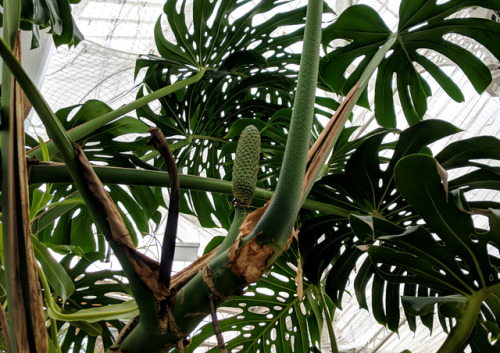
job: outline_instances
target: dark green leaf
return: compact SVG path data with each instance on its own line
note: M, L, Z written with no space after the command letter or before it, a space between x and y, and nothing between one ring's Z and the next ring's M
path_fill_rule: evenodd
M411 125L421 121L427 109L427 99L432 93L429 85L424 77L418 73L417 64L424 68L451 97L457 101L463 101L464 97L459 87L435 64L418 51L424 50L434 51L446 57L459 66L479 93L483 92L491 81L491 75L486 65L472 53L447 39L447 35L453 34L462 35L473 39L483 45L498 58L500 50L493 39L500 34L500 24L492 20L473 18L450 18L462 9L477 6L500 10L500 3L495 0L486 1L476 0L451 0L439 5L435 1L417 0L403 0L400 5L399 22L396 34L398 39L388 51L378 68L375 90L375 115L379 124L386 127L396 127L396 119L393 94L393 80L395 75L400 103L407 120ZM391 38L392 33L379 15L377 11L365 5L355 5L350 7L331 25L324 30L323 42L327 55L321 60L321 78L334 92L345 95L360 78L374 54ZM348 41L348 45L328 51L330 45L339 39ZM353 62L356 66L352 72L347 73L347 69Z

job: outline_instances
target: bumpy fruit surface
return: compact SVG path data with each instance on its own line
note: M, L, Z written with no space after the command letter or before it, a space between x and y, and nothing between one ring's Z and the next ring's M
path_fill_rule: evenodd
M257 179L260 151L260 134L257 128L252 125L248 125L242 132L236 150L236 156L233 169L233 178L232 182L233 188L233 194L239 204L243 206L250 205L254 195Z

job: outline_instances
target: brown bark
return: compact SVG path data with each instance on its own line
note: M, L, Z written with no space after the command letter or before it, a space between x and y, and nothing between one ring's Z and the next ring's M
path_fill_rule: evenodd
M47 335L41 290L38 278L36 259L34 255L30 223L28 179L26 162L24 120L26 116L25 108L27 99L18 84L12 78L11 89L11 98L9 121L8 182L9 187L8 194L8 237L10 253L8 267L11 286L10 319L14 321L15 339L11 344L16 345L18 352L30 352L43 353L48 352ZM20 34L18 34L14 48L14 53L20 62L21 60Z

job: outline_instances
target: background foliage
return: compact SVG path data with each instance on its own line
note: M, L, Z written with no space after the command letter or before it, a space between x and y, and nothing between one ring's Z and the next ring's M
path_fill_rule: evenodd
M397 31L393 33L373 8L363 5L352 6L324 30L319 87L345 96L357 81L375 70L371 59L389 39L397 38L377 68L374 113L381 127L354 140L355 127L345 128L337 139L333 153L308 198L335 207L343 213L333 214L302 210L298 217L299 238L260 281L249 286L244 294L227 300L223 306L239 313L220 321L221 331L235 334L227 343L229 350L319 352L323 328L332 325L326 320L341 304L348 283L355 268L354 292L361 308L369 309L367 297L371 296L372 317L392 331L398 330L402 305L410 330L417 330L417 318L430 329L436 316L446 332L452 332L470 296L487 291L469 343L473 352L488 352L498 348L499 326L498 277L499 215L496 201L467 200L469 191L481 189L500 191L499 170L488 163L500 160L500 141L493 137L476 137L455 142L436 154L430 147L433 143L460 131L442 120L423 120L432 91L422 72L428 73L455 101L464 101L463 93L447 74L422 54L423 49L435 50L459 65L477 91L482 93L492 80L487 66L471 53L448 40L451 33L467 36L482 44L498 58L500 54L494 38L499 35L500 25L494 21L459 17L460 11L475 5L500 11L499 1L446 1L401 1ZM123 115L76 140L91 162L138 170L166 170L163 160L147 144L146 132L150 126L160 127L171 147L180 173L229 181L238 137L245 126L254 125L261 131L262 141L258 187L275 190L288 133L300 56L289 49L301 44L306 7L290 10L278 1L195 0L191 3L167 0L154 34L160 56L144 55L137 61L136 75L142 71L145 75L138 94L138 100L206 69L200 80L135 110L138 118ZM101 335L105 348L113 344L112 326L121 331L123 324L109 305L121 304L132 293L121 271L100 270L92 272L88 269L108 257L111 252L74 185L58 183L31 186L31 215L36 255L50 287L43 290L55 299L62 314L82 313L86 309L103 307L104 319L58 320L48 310L48 317L56 322L62 352L92 349L97 336ZM142 235L157 231L161 221L160 206L167 208L160 187L108 184L107 191L118 206L135 245ZM33 30L33 47L37 43L39 28L50 28L56 44L76 45L82 38L71 16L69 2L22 2L22 29ZM181 197L181 212L197 215L202 226L230 228L233 209L230 195L183 189ZM113 111L105 102L93 100L57 111L56 117L65 130L78 128ZM322 131L321 121L339 107L337 101L320 93L317 98L311 146ZM397 130L393 93L395 87L410 128ZM189 352L214 335L210 323L194 333ZM488 216L489 229L477 229L470 215ZM60 153L44 154L46 161L61 162ZM458 168L465 171L449 181L445 173ZM363 92L357 104L368 106L368 92ZM61 261L54 260L47 248L65 255ZM304 272L302 299L298 295L302 268ZM348 40L345 46L334 48L339 39ZM192 29L186 16L192 6ZM166 38L165 31L174 34L175 42ZM264 200L255 200L253 207L261 206ZM51 331L52 346L58 342Z

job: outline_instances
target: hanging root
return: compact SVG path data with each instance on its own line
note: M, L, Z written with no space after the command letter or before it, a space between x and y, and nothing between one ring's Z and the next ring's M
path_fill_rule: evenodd
M178 353L184 353L184 344L183 339L180 339L177 343L177 347Z
M210 302L211 314L212 322L214 333L217 339L219 349L219 353L227 353L227 350L224 341L218 320L216 310L216 296L211 294L210 298Z
M152 145L161 155L165 163L170 179L170 186L171 190L170 194L169 209L165 233L162 246L161 259L159 273L158 282L164 284L166 288L170 287L172 265L174 256L175 244L177 233L179 210L180 188L179 183L178 172L174 157L164 136L159 128L151 128L147 131L151 134L151 139L148 144Z

